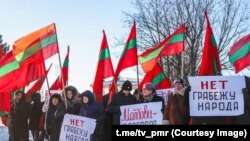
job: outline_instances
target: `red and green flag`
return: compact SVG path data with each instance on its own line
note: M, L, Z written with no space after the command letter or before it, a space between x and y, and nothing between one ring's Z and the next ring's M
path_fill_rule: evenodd
M112 77L114 74L113 66L112 63L110 53L108 46L108 44L105 32L103 29L103 37L100 50L98 63L96 72L95 79L93 85L93 91L95 95L96 99L96 101L100 103L102 102L103 90L103 82L105 78Z
M116 82L121 71L125 69L133 66L138 65L137 49L136 34L136 24L134 21L134 25L133 25L129 36L126 43L123 51L119 61L115 72L113 81L110 90L110 97L115 93L116 89Z
M44 62L35 64L28 64L23 66L19 66L19 62L17 61L16 61L15 57L12 52L7 53L0 62L0 93L4 93L9 92L12 90L16 90L24 87L31 82L41 77L44 77L46 72L45 71L45 67Z
M31 33L19 39L14 42L13 51L14 54L16 59L21 65L29 63L38 63L42 62L48 58L59 52L59 50L57 40L56 28L54 23L52 24L47 26Z
M42 87L46 77L47 76L40 78L39 78L26 93L26 101L30 101L30 98L31 94L35 93L39 91L40 91L40 90ZM46 75L47 75L51 67L51 64L50 66L46 72Z
M242 70L250 65L250 34L249 34L242 38L233 45L230 50L228 54L230 63L234 65L236 73L240 72Z
M64 86L66 86L68 83L68 75L69 55L70 49L68 45L67 53L64 61L63 64L60 76L58 77L57 78L55 82L54 82L50 88L50 90L62 90Z
M213 33L209 20L207 14L206 10L204 15L205 15L207 26L206 25L206 30L204 46L202 57L202 60L199 73L200 76L205 75L219 75L221 71L221 67L218 50L217 46Z
M152 70L146 73L146 74L143 79L140 83L139 88L142 89L144 84L148 82L150 82L154 84L157 88L158 89L162 89L169 88L171 87L171 83L167 77L166 76L166 75L159 64L160 63L156 63Z
M145 73L151 71L161 56L171 55L183 52L184 50L184 40L186 35L185 34L186 27L184 23L183 25L180 26L173 34L166 38L164 40L154 47L148 50L147 50L140 55L139 56L139 61Z

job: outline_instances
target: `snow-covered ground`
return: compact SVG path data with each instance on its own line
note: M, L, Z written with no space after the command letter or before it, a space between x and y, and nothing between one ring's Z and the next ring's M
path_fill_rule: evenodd
M7 127L3 126L0 126L0 141L8 141L8 131Z
M8 128L5 126L0 126L0 141L8 141L9 137L8 136ZM31 133L30 132L29 141L33 141Z

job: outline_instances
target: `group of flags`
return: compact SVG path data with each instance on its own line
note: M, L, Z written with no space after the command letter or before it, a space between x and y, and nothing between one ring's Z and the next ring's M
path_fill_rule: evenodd
M59 54L59 49L55 24L52 24L33 32L15 41L13 46L13 50L4 55L0 54L0 104L0 112L6 111L9 112L10 108L10 100L9 96L10 91L19 89L24 87L30 83L36 80L36 82L27 93L28 98L33 93L39 91L41 88L49 71L50 67L46 70L44 61L57 53ZM113 77L113 80L109 90L110 95L110 99L116 91L116 82L120 73L127 68L138 65L138 60L145 74L145 75L138 87L142 88L143 84L147 82L153 82L159 89L171 87L171 83L158 62L161 57L181 53L185 50L184 46L184 42L186 35L186 25L182 24L175 32L151 49L145 51L139 55L137 53L136 24L134 20L133 25L115 71L114 71L108 46L107 38L103 30L103 37L100 50L96 73L92 88L98 102L102 102L103 90L103 82L105 78ZM210 23L206 12L205 11L206 26L206 30L204 46L200 68L199 75L219 75L221 71L221 67L217 45L214 37ZM234 44L228 54L229 60L234 66L237 73L248 66L250 62L250 34L247 35ZM61 69L61 73L53 84L51 85L50 90L63 89L63 87L67 85L68 80L69 46L67 52L67 53Z
M13 49L1 58L0 63L0 112L10 112L10 95L11 91L16 90L23 88L28 85L32 82L37 81L27 92L26 98L28 101L31 94L40 90L46 77L49 70L50 69L46 70L45 65L45 60L58 53L59 55L59 49L57 39L56 28L54 23L31 33L19 39L14 42ZM67 64L68 60L68 54L67 54L64 67L62 69L61 73L65 80L64 81L65 82L63 86L59 86L62 85L62 77L59 77L52 86L51 88L56 89L62 88L66 84L68 76ZM68 51L69 54L69 48Z

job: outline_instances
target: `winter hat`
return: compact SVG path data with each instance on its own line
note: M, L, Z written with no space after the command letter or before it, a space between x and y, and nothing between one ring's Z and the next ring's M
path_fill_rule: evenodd
M176 78L173 84L176 85L174 84L179 83L183 85L184 87L184 81L180 78Z
M147 83L146 82L143 86L143 89L146 89L154 91L156 90L156 88L154 84L150 82Z
M126 80L123 84L122 86L122 90L127 90L131 91L132 89L132 85L130 81L128 80Z

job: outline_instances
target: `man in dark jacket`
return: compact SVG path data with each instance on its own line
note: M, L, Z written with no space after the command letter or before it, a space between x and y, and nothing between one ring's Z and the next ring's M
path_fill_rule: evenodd
M15 94L13 102L11 106L11 113L10 113L12 118L13 134L14 141L28 141L29 134L28 133L28 120L30 113L30 105L25 100L25 93L22 91L16 91Z
M132 85L130 81L127 80L123 83L121 91L113 95L111 101L108 105L108 112L112 114L113 116L113 124L118 125L120 124L120 114L121 116L120 106L127 105L135 104L137 103L135 98L130 92L132 89Z
M31 108L31 112L29 120L29 129L30 129L33 136L34 141L38 141L39 133L40 130L39 127L40 120L42 116L42 109L43 103L41 101L41 97L40 93L35 93L31 95L31 103L32 101Z
M156 95L156 88L154 84L150 82L147 83L146 82L143 86L142 91L143 96L140 103L156 102L162 102L162 105L161 110L163 114L164 112L164 107L165 109L164 101L162 97Z

